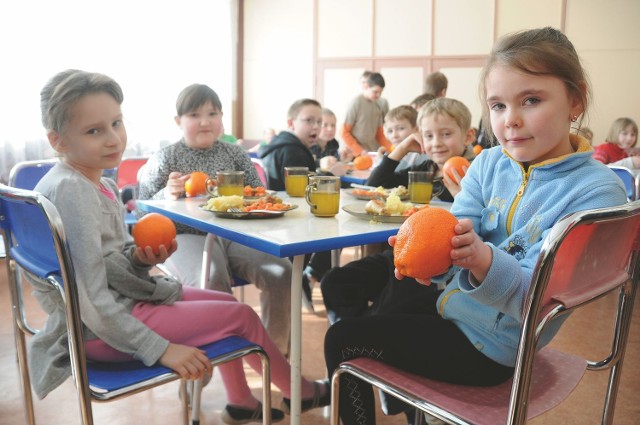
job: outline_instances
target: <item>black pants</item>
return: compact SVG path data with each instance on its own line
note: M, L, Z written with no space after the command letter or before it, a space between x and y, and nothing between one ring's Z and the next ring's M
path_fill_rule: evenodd
M330 323L334 323L342 318L355 317L380 313L393 306L396 302L434 291L436 286L425 286L410 278L406 278L401 281L395 279L394 272L393 251L385 251L349 263L342 267L333 268L326 273L321 282L321 289L325 306Z
M451 383L466 385L485 386L500 384L512 376L513 368L498 364L479 352L453 323L442 318L436 312L436 302L439 292L431 291L395 303L374 315L342 319L330 327L325 338L325 359L330 377L342 361L360 357L374 358L414 374ZM375 425L375 406L372 386L346 373L340 382L340 415L344 425Z

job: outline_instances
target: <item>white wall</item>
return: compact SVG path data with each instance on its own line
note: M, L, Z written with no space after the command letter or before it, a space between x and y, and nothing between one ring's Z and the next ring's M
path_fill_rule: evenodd
M421 89L424 76L432 70L442 70L449 78L449 96L459 98L471 108L476 126L480 115L480 105L477 95L478 74L483 57L488 53L495 37L518 30L548 25L563 28L582 57L591 79L594 95L589 124L595 134L594 143L601 143L612 121L619 116L629 116L640 123L640 86L638 79L640 64L640 0L566 0L566 11L563 0L349 0L245 0L245 50L244 131L247 138L260 138L264 127L278 127L282 123L289 104L296 98L313 95L335 111L340 122L347 101L358 93L358 75L365 69L380 70L388 83L383 96L389 100L391 107L410 101ZM312 16L317 7L317 23Z

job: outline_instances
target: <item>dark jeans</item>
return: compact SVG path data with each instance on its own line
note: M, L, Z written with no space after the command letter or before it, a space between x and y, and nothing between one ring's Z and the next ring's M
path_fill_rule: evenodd
M455 384L482 386L496 385L511 377L514 369L496 363L479 352L453 323L437 315L436 302L439 292L431 291L395 303L374 315L350 318L344 318L330 327L325 338L325 357L330 377L341 362L358 357L374 358L414 374ZM344 425L375 425L375 406L372 386L346 373L341 379L340 416Z

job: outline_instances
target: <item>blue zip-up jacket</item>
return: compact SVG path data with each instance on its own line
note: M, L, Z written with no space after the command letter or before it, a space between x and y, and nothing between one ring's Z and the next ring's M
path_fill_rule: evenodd
M527 170L499 147L484 150L473 162L462 182L462 190L455 199L451 211L458 219L468 218L473 221L475 231L493 251L493 260L486 278L477 288L470 281L470 274L467 269L452 268L447 275L457 272L438 300L438 311L442 317L455 323L479 351L500 364L514 366L521 325L522 308L543 240L554 224L567 214L583 210L624 204L627 200L624 186L611 170L592 158L592 149L586 140L572 135L571 140L575 153L548 160L532 166ZM549 342L560 326L560 321L542 336L540 347ZM438 276L433 282L444 281L447 276Z

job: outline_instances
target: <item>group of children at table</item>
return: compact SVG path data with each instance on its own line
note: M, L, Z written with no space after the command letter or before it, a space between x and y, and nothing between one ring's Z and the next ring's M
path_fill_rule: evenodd
M391 250L365 258L328 272L321 285L332 325L324 338L328 377L343 360L367 355L420 376L466 385L495 385L512 376L522 302L544 237L561 217L575 211L626 203L625 188L610 170L592 158L592 148L584 138L571 133L571 126L585 116L591 95L588 82L573 44L559 30L544 28L515 33L501 38L492 49L480 78L485 128L490 128L500 145L477 155L463 179L443 178L442 200L454 200L450 211L459 219L451 249L452 269L428 282L402 277L394 268ZM204 235L181 226L176 240L155 254L150 247L136 247L125 227L115 185L101 171L118 166L128 140L120 107L124 97L118 84L108 76L69 69L54 76L41 91L42 120L50 142L62 159L35 187L55 204L61 214L77 273L87 355L91 359L106 361L140 360L149 365L159 362L188 379L206 378L213 370L199 346L235 334L262 345L271 359L272 381L282 391L284 412L289 409L290 369L287 358L289 327L291 266L289 260L273 257L218 237L208 289L197 289ZM248 185L261 184L243 148L220 142L222 106L215 92L205 85L191 85L179 93L175 120L184 133L181 140L153 154L139 182L142 199L175 199L184 196L184 183L192 171L214 172L231 168L244 171ZM405 184L408 169L432 170L439 174L446 159L455 155L471 158L471 113L460 101L440 97L424 105L416 116L406 110L390 111L388 126L397 124L397 143L372 173L369 182L386 186ZM324 113L319 103L307 98L293 104L288 117L289 132L277 136L262 152L273 189L283 189L282 169L293 156L306 161L302 164L314 170L317 162L308 149L321 132ZM64 343L51 350L51 341L63 338L61 327L47 326L33 338L31 360L44 367L33 368L38 396L43 397L71 374L69 364L51 361L65 352ZM230 424L261 422L260 402L250 393L240 359L219 367L228 398L221 420ZM340 415L344 424L375 424L373 392L369 384L346 376L351 391L341 392ZM261 288L262 323L253 309L229 295L232 275L242 277ZM329 404L330 387L326 381L302 380L302 411ZM150 268L163 262L176 277L150 278ZM61 300L46 301L54 319L64 308ZM139 281L154 283L156 291L140 291ZM284 418L282 410L273 408L272 421ZM259 361L248 356L249 365L259 371ZM276 151L279 144L297 148ZM402 163L415 152L411 164Z

